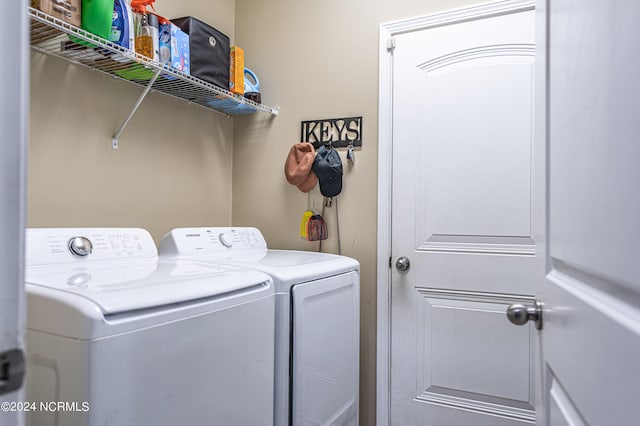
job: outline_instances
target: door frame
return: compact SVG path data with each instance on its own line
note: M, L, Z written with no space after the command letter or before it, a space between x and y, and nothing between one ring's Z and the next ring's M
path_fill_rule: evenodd
M2 278L0 285L0 293L2 297L0 301L0 330L3 334L0 338L0 352L18 349L24 352L25 312L24 271L24 233L26 218L26 158L28 135L29 93L29 23L27 15L27 0L19 0L6 4L1 19L0 33L5 40L12 40L0 46L1 56L14 58L3 69L2 91L4 95L0 101L0 127L3 131L3 139L0 143L2 154L0 158L0 271ZM0 396L2 402L18 402L24 400L24 368L20 368L20 360L10 362L16 371L21 373L23 387ZM10 411L0 411L0 416L11 424L24 425L24 416L22 410Z
M536 0L505 0L496 2L482 4L381 24L379 32L379 89L378 130L378 190L377 259L377 283L376 398L376 425L381 426L390 426L390 402L391 320L391 266L392 262L391 243L392 196L393 92L393 52L395 45L394 36L401 34L474 19L478 19L535 9Z

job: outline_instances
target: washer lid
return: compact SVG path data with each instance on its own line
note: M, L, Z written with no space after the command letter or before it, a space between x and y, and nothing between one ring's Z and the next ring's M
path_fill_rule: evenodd
M74 294L90 300L97 305L104 315L121 313L159 307L234 293L261 285L269 281L269 277L259 272L243 270L234 267L199 263L182 260L172 261L145 260L124 262L96 262L79 265L68 265L26 268L26 283L52 289L61 292L62 296ZM78 298L70 297L70 304Z

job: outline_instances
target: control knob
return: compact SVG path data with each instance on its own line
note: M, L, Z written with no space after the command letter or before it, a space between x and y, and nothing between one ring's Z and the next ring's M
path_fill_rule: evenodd
M78 236L70 239L68 243L68 247L72 254L83 257L89 255L92 251L92 243L87 237Z
M224 233L220 233L218 237L222 245L228 248L231 248L233 244L233 234L230 232L226 232Z

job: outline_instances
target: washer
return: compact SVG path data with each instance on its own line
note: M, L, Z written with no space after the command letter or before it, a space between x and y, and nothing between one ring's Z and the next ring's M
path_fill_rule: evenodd
M357 261L343 256L303 251L269 250L263 236L257 228L216 227L212 228L188 228L174 229L164 237L159 247L160 257L202 260L240 266L267 273L273 278L276 291L276 320L274 424L278 426L291 425L358 425L359 381L359 265Z
M142 229L75 228L71 229L28 229L26 237L27 343L27 400L35 404L28 418L29 425L115 425L172 426L180 424L192 426L229 425L271 425L273 420L274 288L270 276L256 271L183 260L167 261L159 260L156 247L149 233Z

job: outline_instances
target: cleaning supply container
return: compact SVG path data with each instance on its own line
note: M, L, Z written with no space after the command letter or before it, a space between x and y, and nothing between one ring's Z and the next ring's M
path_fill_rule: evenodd
M158 61L160 60L159 55L159 23L158 16L152 13L147 13L147 27L144 31L151 35L153 54L153 60Z
M85 30L105 39L109 40L111 32L112 26L114 7L114 0L82 0L82 11L81 27Z
M128 4L126 0L114 0L114 6L110 36L109 40L124 48L133 50L134 44L133 24L130 5Z
M158 15L159 27L159 62L164 65L171 65L171 22L167 19Z
M134 20L135 42L135 49L136 53L157 61L159 48L158 39L158 30L159 26L157 17L147 12L146 6L151 5L152 9L154 0L132 0L131 5Z
M244 50L237 46L231 46L230 51L230 77L229 90L233 93L243 95L244 93Z
M259 80L257 76L254 72L247 68L245 68L244 71L245 78L244 79L244 97L249 99L257 103L261 103L260 84Z

